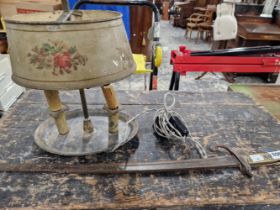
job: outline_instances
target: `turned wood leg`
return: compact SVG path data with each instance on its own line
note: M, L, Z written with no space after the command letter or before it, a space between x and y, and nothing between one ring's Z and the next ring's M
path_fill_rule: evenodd
M54 118L59 134L64 135L68 133L69 131L69 129L66 120L65 114L64 107L60 100L59 96L59 92L55 90L45 90L44 92L49 106L49 110L51 114Z
M119 107L119 103L117 99L115 91L112 85L110 84L102 87L103 94L105 98L109 111L109 132L112 133L118 132L119 114L119 110L118 112Z

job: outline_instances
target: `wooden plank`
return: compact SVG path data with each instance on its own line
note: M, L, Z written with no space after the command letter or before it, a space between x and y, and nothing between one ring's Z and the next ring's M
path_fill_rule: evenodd
M279 27L275 24L268 23L252 22L239 22L238 25L238 36L239 36L247 40L263 40L270 41L274 40L275 41L279 41L280 39L280 31Z
M243 93L248 96L254 99L256 102L258 104L265 107L270 113L278 119L280 120L280 86L278 85L252 85L238 84L234 84L229 87L230 90L237 92Z
M174 91L173 93L176 97L178 103L183 104L248 104L253 105L254 103L251 99L247 97L242 94L235 93L231 93L211 92L211 94L206 93L194 92L180 92ZM163 104L163 97L166 91L153 91L149 92L143 91L118 91L117 96L121 104L126 105L131 105L129 104L138 105L159 105ZM85 91L87 99L87 103L93 105L101 105L106 104L100 87L96 89L86 89ZM45 100L45 98L42 91L33 90L25 93L25 95L19 103L22 101L25 103L37 103L42 104ZM60 91L60 96L63 102L67 104L80 104L79 90L74 91Z
M274 209L280 206L280 198L279 180L280 168L278 164L272 166L262 167L253 171L254 177L250 179L245 178L237 169L192 171L181 173L140 174L106 175L49 174L41 173L26 174L22 173L0 173L0 208L41 209L71 209L150 208L163 207L170 209L174 206L185 206L196 209L205 209L205 205L218 206L224 209L232 209L231 205L236 206L242 205L242 209ZM0 163L21 163L56 164L84 164L124 162L143 162L177 160L199 157L196 152L190 153L185 142L172 142L160 141L153 135L152 126L153 113L148 113L138 119L140 129L137 138L120 148L114 153L104 153L82 157L62 157L50 154L41 150L34 144L33 137L34 129L48 116L47 105L39 91L29 91L0 122ZM253 103L252 99L238 93L212 93L204 94L196 93L176 92L177 103L176 111L180 112L188 124L194 138L207 147L213 144L226 144L234 148L247 153L260 152L271 149L279 149L280 125L275 118ZM146 108L158 108L162 106L162 97L164 92L139 93L135 92L117 92L121 100L126 103L121 107L133 116ZM70 92L61 94L71 109L81 108L78 93L73 97ZM102 106L103 98L93 91L96 97L89 93L91 102L90 109ZM210 155L217 155L207 149Z

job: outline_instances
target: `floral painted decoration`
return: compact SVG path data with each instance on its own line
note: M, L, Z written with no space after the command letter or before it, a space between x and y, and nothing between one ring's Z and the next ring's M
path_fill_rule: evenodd
M52 74L56 76L61 75L65 73L70 74L74 70L76 71L80 65L85 66L87 61L87 57L80 54L77 50L76 46L70 47L61 41L53 41L49 40L48 42L43 44L41 47L36 46L31 50L33 51L28 53L30 64L33 64L39 70L48 69L52 69Z

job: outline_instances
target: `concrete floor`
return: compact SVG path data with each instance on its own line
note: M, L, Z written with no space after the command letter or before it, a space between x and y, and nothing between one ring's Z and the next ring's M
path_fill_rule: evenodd
M185 31L184 29L172 26L168 21L161 21L161 33L160 42L162 46L163 50L163 62L159 70L158 90L168 90L171 76L172 72L172 67L169 62L170 62L170 54L171 50L178 49L180 45L186 45L189 49L194 50L207 50L211 48L210 43L201 40L199 43L195 43L196 32L193 32L193 39L188 39L188 40L184 37ZM214 74L209 73L205 75L202 79L198 80L193 80L202 73L199 72L197 73L189 73L187 76L181 77L180 90L191 91L207 92L212 91L227 91L229 83L224 81L223 77L220 73ZM116 89L129 90L144 90L144 75L133 75L128 78L123 80L116 83L115 84ZM251 83L264 83L261 79L257 77L247 77L243 76L236 78L236 82ZM148 88L149 76L148 74L146 77L147 78L146 82Z

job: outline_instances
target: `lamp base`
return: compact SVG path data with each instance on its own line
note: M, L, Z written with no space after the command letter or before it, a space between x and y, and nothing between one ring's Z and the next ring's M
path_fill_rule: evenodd
M66 156L80 156L104 152L110 152L115 146L120 144L135 137L138 131L138 126L137 122L133 121L126 125L126 122L132 117L122 111L119 114L119 131L115 133L109 133L109 117L107 111L103 109L94 109L89 111L90 118L94 126L94 131L90 133L83 131L83 122L84 120L82 110L74 110L66 113L67 122L70 130L68 134L64 135L59 135L56 125L53 118L49 118L39 125L35 132L34 136L36 144L42 149L51 153Z

